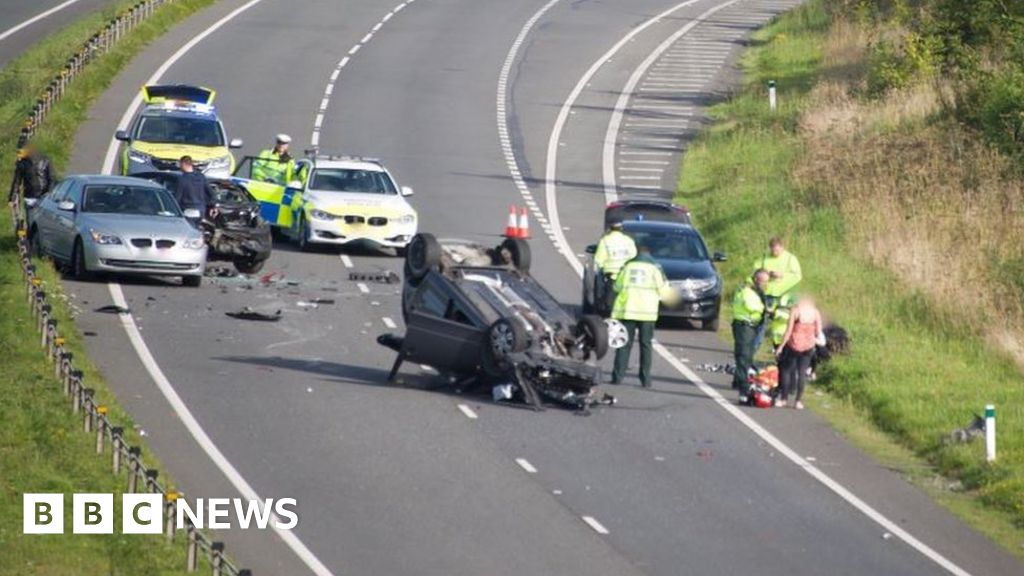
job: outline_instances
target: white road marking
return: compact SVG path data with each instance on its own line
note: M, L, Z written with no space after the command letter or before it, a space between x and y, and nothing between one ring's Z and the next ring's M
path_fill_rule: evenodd
M621 171L644 172L663 173L665 169L657 168L648 168L636 167L620 166L619 170Z
M635 160L626 160L620 159L619 164L625 168L625 166L634 164L647 165L667 165L671 163L667 161L657 161Z
M468 418L472 420L478 419L478 415L468 405L460 403L457 406L460 411Z
M58 12L78 2L80 0L67 0L67 1L42 12L0 33L0 41L1 41L25 28Z
M524 458L517 458L516 463L527 472L533 474L537 474L537 469L528 461Z
M621 150L619 152L620 155L630 155L653 156L670 156L674 154L670 152L648 151Z
M397 324L389 317L384 317L383 316L382 321L385 326L390 329L394 329L397 328Z
M720 406L776 450L855 508L947 571L958 576L971 576L966 571L904 530L798 454L706 383L692 370L676 358L661 343L655 343L653 347L658 354ZM546 196L549 216L553 222L558 223L557 186L557 163L558 147L568 115L583 89L603 63L616 53L634 37L655 22L684 6L691 4L691 0L668 10L635 28L599 59L584 75L564 103L553 127L547 149ZM618 197L614 183L614 163L619 122L613 120L606 135L603 158L606 200L611 201ZM639 67L623 90L614 112L620 120L633 87L638 83L642 74L654 59L650 57ZM578 276L582 277L582 263L574 254L561 230L556 229L560 250ZM731 0L709 10L678 31L670 38L673 42L711 14L735 3L738 0ZM651 56L655 56L668 48L663 43Z
M361 49L362 45L360 44L355 44L349 51L348 53L350 56L355 54L356 53Z
M357 283L357 286L360 292L366 294L370 292L370 290L368 286L364 283Z
M366 34L360 42L360 44L365 44L371 40L373 36L373 32Z
M581 516L582 520L587 524L595 531L600 534L604 535L608 535L609 531L599 522L594 518L590 516Z
M352 259L346 254L341 254L340 259L346 268L352 268L354 265Z

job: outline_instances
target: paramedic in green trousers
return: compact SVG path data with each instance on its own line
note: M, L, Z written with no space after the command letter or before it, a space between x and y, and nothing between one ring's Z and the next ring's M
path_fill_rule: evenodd
M620 321L626 327L629 337L626 345L616 351L612 380L613 385L621 383L627 368L634 340L639 336L640 360L639 375L642 387L651 388L652 342L656 323L658 319L661 296L667 285L667 280L661 267L651 258L649 249L641 245L638 249L638 255L624 265L617 275L614 288L617 294L611 314L612 318Z
M756 350L754 346L757 333L764 323L766 307L764 290L769 281L769 273L763 269L759 269L751 276L751 282L745 282L737 291L733 298L732 307L733 318L732 325L734 341L735 366L732 387L739 390L739 403L746 404L749 387L747 379L749 369L753 367L754 354Z

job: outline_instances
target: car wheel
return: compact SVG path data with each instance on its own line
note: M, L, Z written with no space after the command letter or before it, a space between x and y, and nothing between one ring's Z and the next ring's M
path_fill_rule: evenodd
M413 280L418 281L427 275L430 270L439 268L442 257L442 249L440 244L434 236L426 233L422 233L415 236L407 247L405 266L407 273Z
M307 224L304 216L300 217L298 226L297 239L299 250L305 252L309 251L311 248L310 235L311 233Z
M502 359L496 358L490 347L488 347L483 350L480 368L484 375L490 378L501 378L507 376L513 368L508 361Z
M75 241L71 258L70 269L72 278L79 280L87 280L90 276L85 260L84 249L81 239L77 238Z
M503 257L508 258L506 263L510 263L518 271L524 274L529 273L531 264L531 252L529 244L525 240L513 238L509 238L504 241L500 247Z
M488 332L488 344L493 357L499 361L507 359L509 355L524 351L529 345L528 336L524 327L519 323L503 317L492 324Z
M712 332L716 332L719 330L720 322L718 317L707 320L702 321L701 328L702 330Z
M201 286L203 276L182 276L182 286L188 287L197 288Z
M587 314L581 317L577 325L577 333L584 337L584 341L589 351L598 359L602 358L608 353L609 345L608 328L599 316Z
M265 260L240 259L233 262L238 272L245 274L254 274L259 272L264 266Z

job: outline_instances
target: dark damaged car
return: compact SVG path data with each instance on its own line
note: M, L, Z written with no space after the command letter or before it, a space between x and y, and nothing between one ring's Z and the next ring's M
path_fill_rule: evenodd
M244 186L227 179L206 178L217 214L214 218L205 217L202 221L202 229L209 248L208 260L232 261L238 271L245 274L259 273L272 251L272 238L270 225L260 217L260 204ZM160 184L176 195L180 172L149 172L135 175Z
M411 241L406 258L402 305L406 335L385 334L377 341L399 353L389 378L394 379L404 361L431 366L461 383L493 384L496 399L517 399L539 409L547 402L584 410L596 403L613 403L611 396L597 397L594 389L601 380L601 370L597 362L610 348L625 344L625 330L619 323L588 315L577 318L569 312L529 274L530 246L523 240L508 240L493 248L462 240L439 241L431 234L419 234ZM504 388L510 395L499 398L498 390Z

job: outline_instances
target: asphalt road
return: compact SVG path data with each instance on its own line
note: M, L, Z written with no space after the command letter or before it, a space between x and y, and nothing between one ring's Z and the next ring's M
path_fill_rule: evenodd
M943 569L846 502L755 434L664 359L657 359L654 390L619 387L620 405L584 419L555 409L537 414L453 394L425 367L406 366L401 387L383 382L394 356L373 341L401 319L396 286L348 282L350 270L401 269L397 258L363 252L303 254L280 244L266 270L284 273L283 283L217 279L194 291L159 281L132 281L121 287L143 340L181 399L229 463L263 497L297 497L301 521L295 535L335 574L819 574L937 574ZM549 238L569 243L571 256L598 237L609 165L623 195L671 193L679 155L700 125L700 108L723 94L735 72L728 67L750 30L786 6L778 2L694 0L646 26L645 22L676 4L665 0L559 1L416 0L397 10L368 0L348 2L263 0L221 27L171 66L163 80L213 85L227 129L255 153L278 131L293 134L297 150L315 137L323 149L383 157L402 184L414 186L423 231L496 242L509 204L522 203L499 138L498 123L508 122L510 150L536 207L533 273L569 306L579 301L579 280ZM1020 574L1021 565L960 524L894 475L853 449L810 413L745 410L759 425L946 558L973 574ZM92 353L168 468L191 495L225 495L237 490L189 436L133 352L118 318L90 312L112 300L107 285L72 283ZM243 2L226 0L177 29L142 53L95 106L76 143L75 171L99 171L109 138L140 84L185 42ZM234 531L224 536L234 556L260 573L304 573L301 561L281 539L268 533ZM729 361L725 345L712 333L661 329L657 336L676 361L691 365ZM621 91L643 61L682 26L690 30L651 67L637 86L646 95L628 99L611 157L605 154L606 133ZM555 146L558 163L554 202L546 202L544 180L552 131L567 97L592 68ZM523 27L545 6L519 44L508 78L506 112L496 117L499 73ZM227 319L222 313L247 305L285 313L281 323L255 324ZM596 69L606 51L641 24L646 27ZM335 298L336 303L313 310L297 305L313 297ZM728 391L723 379L702 375L712 388ZM562 228L543 227L558 213Z
M40 39L72 22L77 18L110 3L110 0L6 0L0 3L0 68Z

